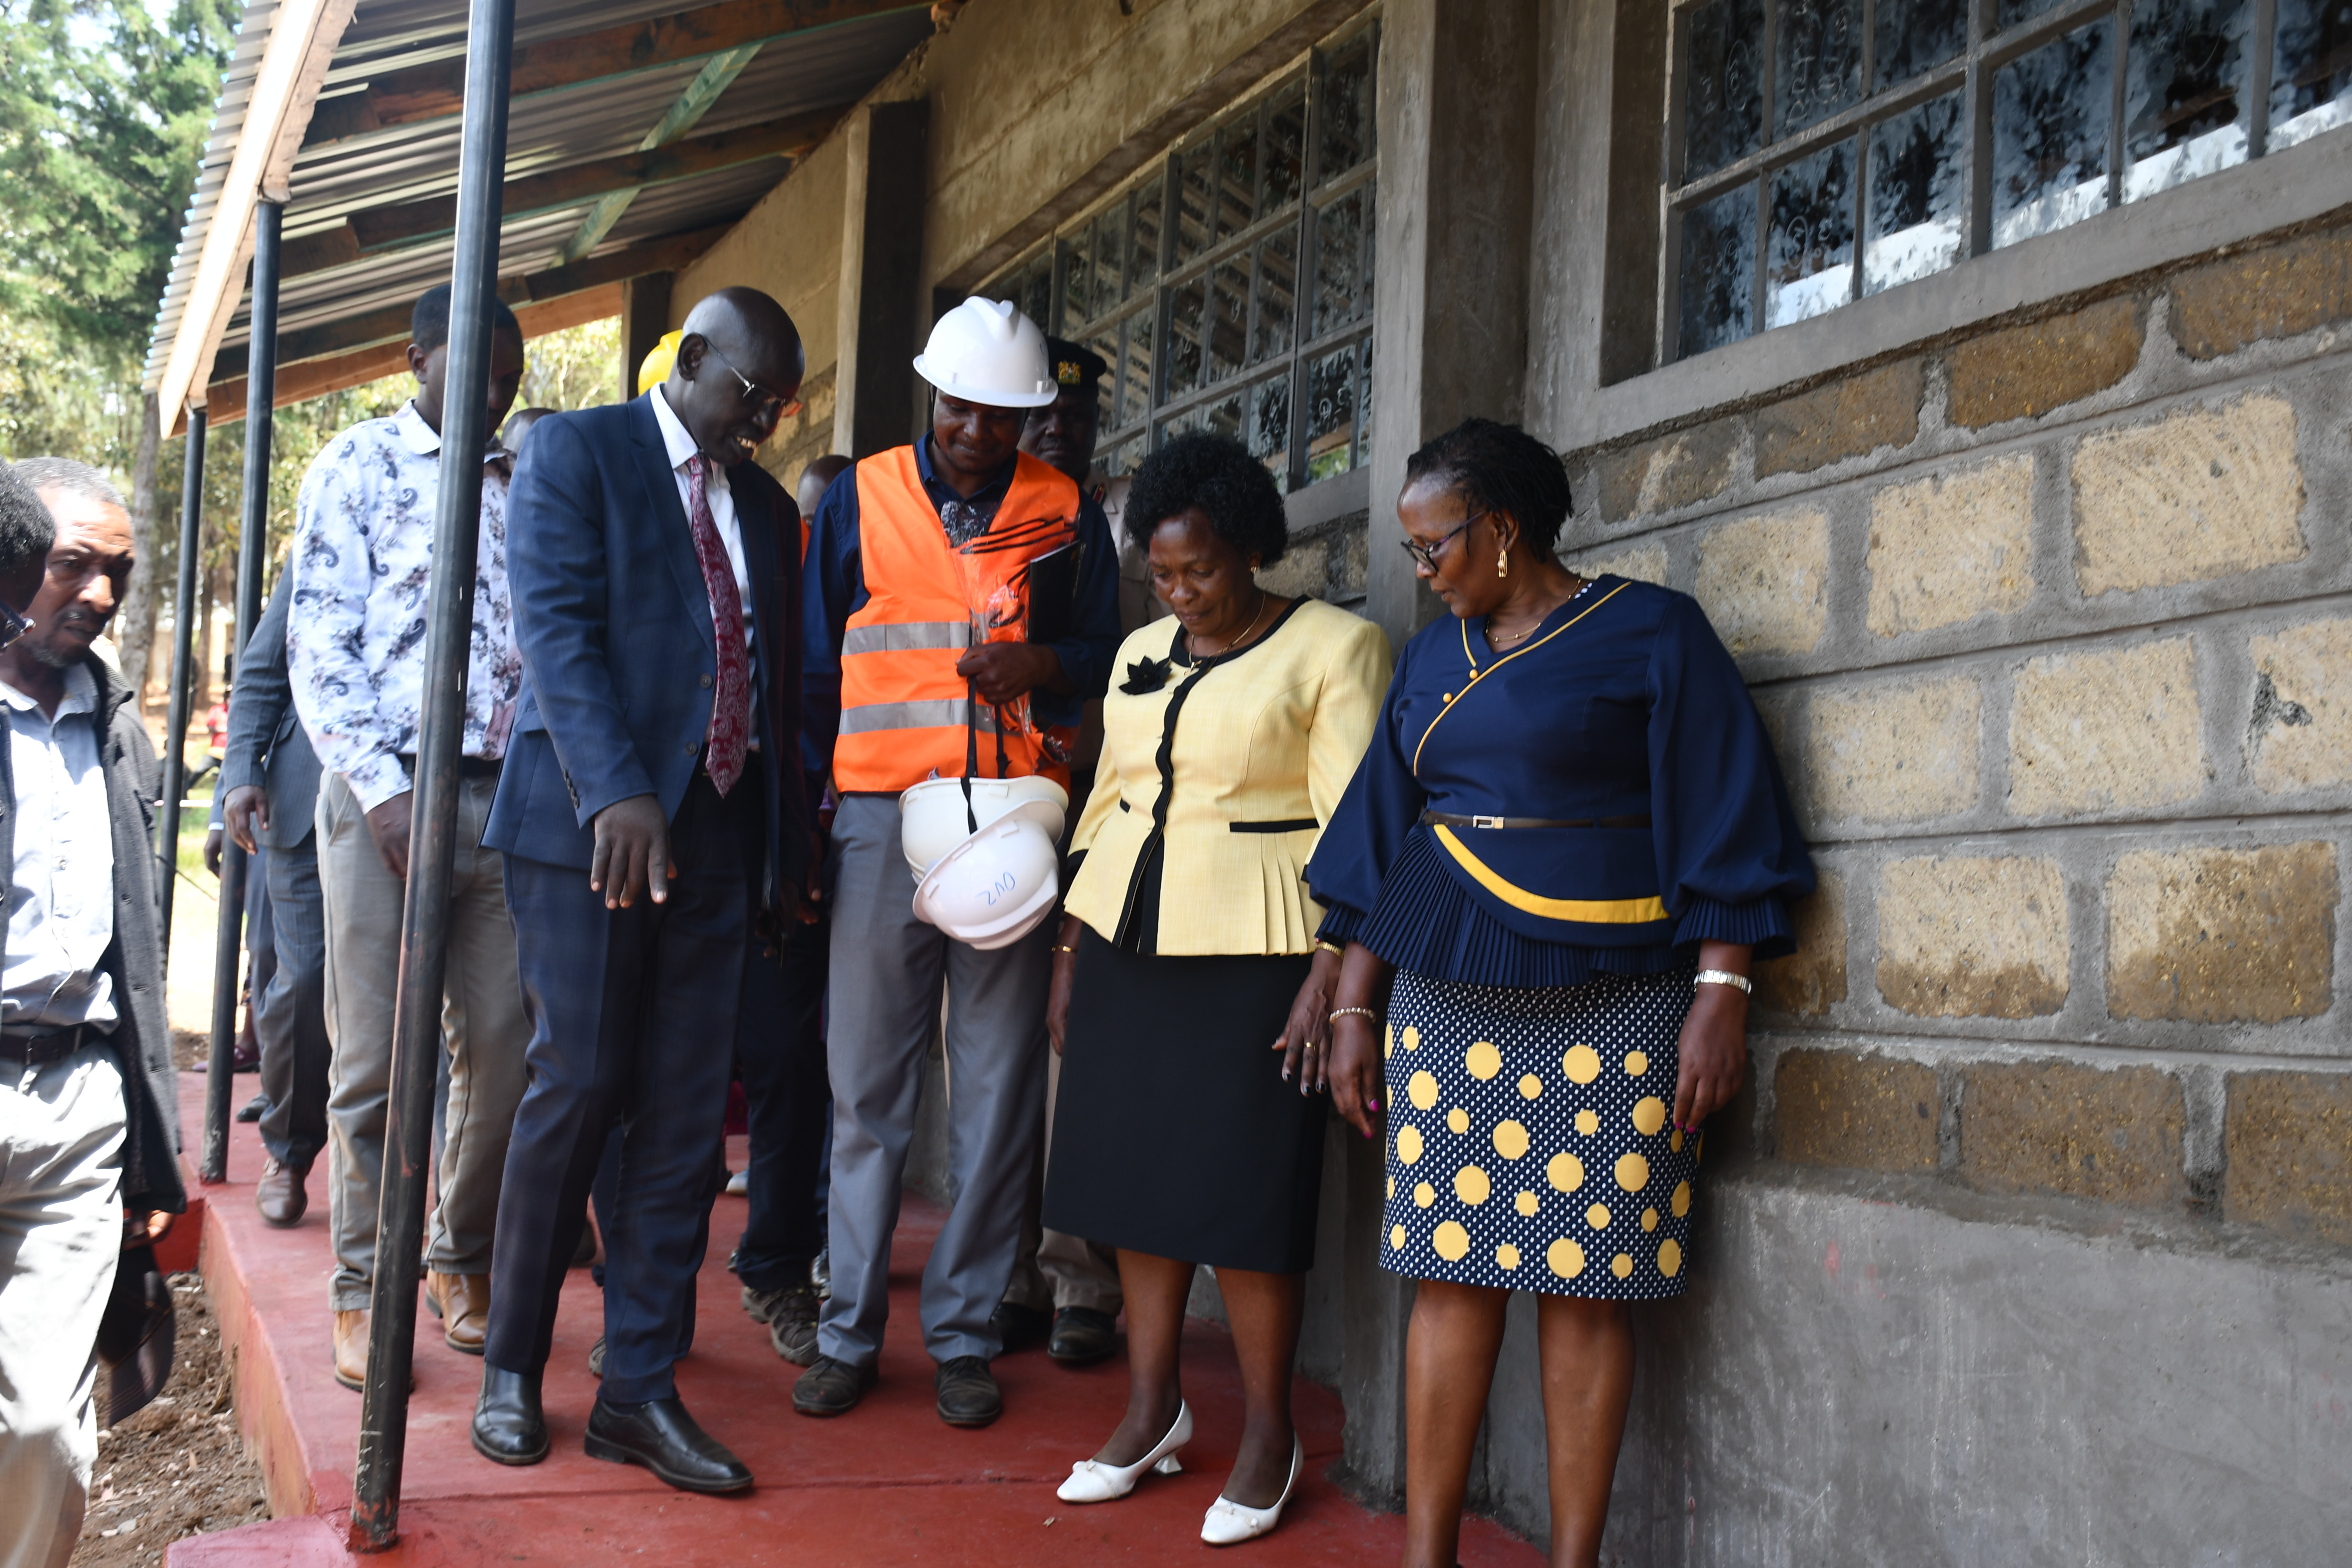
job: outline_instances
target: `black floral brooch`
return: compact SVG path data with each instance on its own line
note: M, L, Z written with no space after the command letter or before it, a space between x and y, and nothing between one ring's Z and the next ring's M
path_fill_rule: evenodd
M1167 659L1146 659L1129 664L1126 680L1121 684L1120 690L1129 695L1147 695L1164 688L1171 673L1173 661Z

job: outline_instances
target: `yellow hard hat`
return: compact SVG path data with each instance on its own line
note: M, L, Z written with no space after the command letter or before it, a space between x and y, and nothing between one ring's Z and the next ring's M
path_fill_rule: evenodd
M636 381L636 394L641 395L666 380L672 367L682 336L682 330L666 333L646 355L639 367Z

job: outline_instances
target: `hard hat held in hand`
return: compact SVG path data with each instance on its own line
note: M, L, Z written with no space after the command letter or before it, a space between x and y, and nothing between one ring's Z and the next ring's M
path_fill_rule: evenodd
M1036 408L1055 403L1059 388L1052 378L1043 333L1011 302L971 297L945 314L933 327L924 353L911 362L919 375L942 393L966 402L1007 408Z
M930 868L918 888L912 905L915 915L978 950L1007 947L1034 931L1055 908L1058 899L1056 836L1046 829L1062 813L1048 801L1032 800L1016 805L1006 816L968 836Z
M1032 776L1003 779L973 778L968 807L962 778L932 778L909 788L901 795L902 852L919 880L971 832L974 818L982 829L1011 813L1017 806L1033 802L1050 806L1050 813L1037 818L1057 844L1066 823L1068 794L1050 778Z

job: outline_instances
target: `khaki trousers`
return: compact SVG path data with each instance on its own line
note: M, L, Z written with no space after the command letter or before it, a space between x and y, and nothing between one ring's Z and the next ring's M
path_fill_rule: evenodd
M0 1066L0 1568L65 1568L81 1529L98 1440L94 1407L97 1334L116 1272L122 1234L120 1185L126 1115L122 1082L111 1045L100 1041L42 1067Z
M357 1310L369 1307L377 1246L404 884L383 865L360 805L341 775L330 775L321 785L315 819L326 936L325 1011L332 1054L329 1097L330 1219L337 1266L330 1285L333 1310ZM531 1034L523 1009L514 934L505 900L502 856L478 843L497 782L493 777L461 780L450 897L443 1032L451 1064L446 1128L428 1252L429 1267L443 1273L488 1276L506 1150L526 1080L525 1050Z

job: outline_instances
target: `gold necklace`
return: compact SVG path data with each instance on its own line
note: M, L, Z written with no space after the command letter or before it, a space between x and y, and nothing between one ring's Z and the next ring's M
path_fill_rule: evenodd
M1539 614L1526 629L1507 635L1497 634L1490 616L1486 634L1491 647L1498 653L1512 645L1524 640L1541 626L1546 618L1560 605L1554 605ZM1573 603L1591 584L1591 579L1580 579L1576 589L1565 599L1561 601L1561 605Z
M1191 634L1187 633L1187 646L1194 658L1221 658L1246 643L1264 614L1271 596L1261 586L1258 591L1258 606L1252 619L1239 637L1228 640L1215 654L1202 654Z

